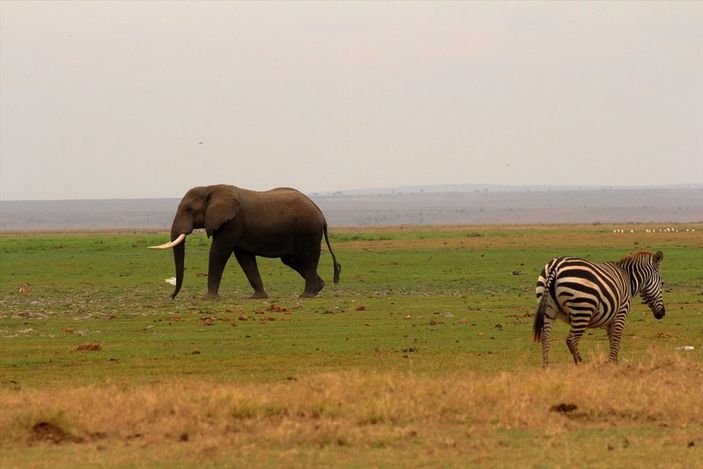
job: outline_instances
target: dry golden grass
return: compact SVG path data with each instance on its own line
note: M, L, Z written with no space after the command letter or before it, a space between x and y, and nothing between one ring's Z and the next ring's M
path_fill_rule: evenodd
M138 386L122 383L62 390L0 390L0 451L7 455L5 465L40 464L37 457L53 451L55 464L98 461L113 464L170 460L186 463L228 461L235 455L251 465L275 465L282 461L295 466L312 461L339 464L358 462L389 465L420 465L441 461L453 466L461 461L481 464L521 462L527 465L563 458L565 450L570 457L597 458L598 450L609 457L625 445L660 452L667 449L681 452L681 465L703 450L703 367L699 361L652 350L648 359L637 363L607 364L604 356L582 367L566 366L491 374L474 373L427 377L409 374L349 372L317 375L275 384L234 385L182 380ZM393 460L384 460L384 449L392 450ZM667 456L668 465L677 466L677 460Z

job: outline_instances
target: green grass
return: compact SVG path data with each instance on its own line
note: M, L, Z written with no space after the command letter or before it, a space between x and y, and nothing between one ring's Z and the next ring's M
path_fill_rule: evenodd
M19 392L121 383L131 386L189 379L238 384L283 383L325 373L398 373L430 378L467 373L494 376L498 373L541 369L541 348L530 341L536 277L545 263L556 255L576 255L598 260L616 260L635 250L662 250L667 317L657 322L645 306L636 301L626 324L620 358L633 364L648 359L652 346L669 355L681 354L703 362L703 226L696 224L697 232L615 235L609 226L590 226L405 228L369 230L332 230L332 245L343 267L341 283L333 287L331 257L325 252L321 257L319 273L328 283L318 299L299 300L303 279L275 259L259 259L260 269L270 300L248 300L251 290L234 259L229 262L217 301L204 301L209 241L202 233L187 238L185 287L174 301L169 298L173 288L163 280L174 275L171 252L152 252L145 247L163 242L164 234L0 236L0 389ZM502 451L520 461L520 452L539 460L542 450L533 446L534 441L546 438L542 433L506 430L494 437ZM608 349L604 331L592 330L583 337L580 350L588 362ZM572 364L563 342L569 327L557 323L551 359L558 366ZM580 430L559 439L560 455L580 439L610 441L601 431ZM366 462L393 466L393 449L373 450ZM296 462L330 461L324 454L305 450ZM101 351L77 351L79 344L100 343ZM348 448L340 448L337 458L353 465L354 457L347 459ZM662 430L647 427L636 435L651 433L659 439ZM25 284L31 285L27 294L17 292ZM694 351L677 350L684 345L696 346ZM618 445L604 453L624 451ZM564 463L550 457L548 465Z
M625 241L601 227L577 227L487 228L480 237L465 237L481 228L413 231L407 230L334 234L334 247L343 266L341 284L332 286L330 256L323 252L319 274L329 282L319 299L298 300L304 282L276 259L260 259L260 269L271 298L265 302L246 299L251 290L233 258L222 281L220 300L210 301L199 299L205 291L209 240L201 234L188 239L184 288L175 301L168 298L172 287L163 281L174 274L171 253L149 251L145 247L162 241L162 235L43 235L0 238L0 337L4 352L0 357L3 378L29 386L84 384L122 378L140 382L181 374L228 381L276 381L297 374L353 368L434 373L452 370L504 370L540 364L539 348L529 341L534 305L534 283L543 264L556 254L578 255L600 260L617 259L637 248L661 249L666 253L663 269L669 315L661 322L655 321L644 305L635 304L627 324L622 356L634 358L651 344L674 346L700 342L703 280L703 253L699 238L669 235L641 242L637 236ZM606 347L604 333L591 330L582 343L586 356ZM74 352L80 343L99 341L104 350L94 354ZM555 361L570 360L559 340L555 344ZM271 303L289 309L287 313L267 311ZM24 296L17 291L26 281L32 290ZM557 338L566 333L567 325L556 325ZM212 326L202 322L208 316L216 317ZM558 245L561 234L578 237L563 239L563 247ZM549 246L540 241L551 236Z

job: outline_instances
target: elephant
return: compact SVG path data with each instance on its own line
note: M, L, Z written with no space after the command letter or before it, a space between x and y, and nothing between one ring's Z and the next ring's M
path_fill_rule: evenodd
M185 195L179 205L171 226L171 242L149 248L158 249L173 249L176 277L175 290L171 296L173 300L181 289L184 274L185 239L194 229L205 228L208 238L212 237L209 258L207 298L217 298L224 269L231 255L235 256L254 291L252 298L263 299L268 297L263 285L257 265L256 256L281 259L284 264L298 272L305 279L305 288L300 297L315 297L325 284L317 273L323 234L333 261L333 284L339 283L341 268L332 250L328 237L326 219L317 205L298 190L284 187L265 191L254 191L223 184L191 188Z

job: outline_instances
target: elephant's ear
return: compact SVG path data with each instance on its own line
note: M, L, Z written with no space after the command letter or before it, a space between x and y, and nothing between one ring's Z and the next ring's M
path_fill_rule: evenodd
M236 216L240 208L240 202L239 197L234 186L220 185L218 186L213 186L213 189L209 196L205 216L205 227L208 238L223 224Z

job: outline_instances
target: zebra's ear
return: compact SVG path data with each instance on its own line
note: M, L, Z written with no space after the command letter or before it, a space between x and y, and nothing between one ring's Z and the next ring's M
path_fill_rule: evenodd
M653 261L656 266L659 267L663 259L663 253L662 251L658 251L654 254L653 259Z

